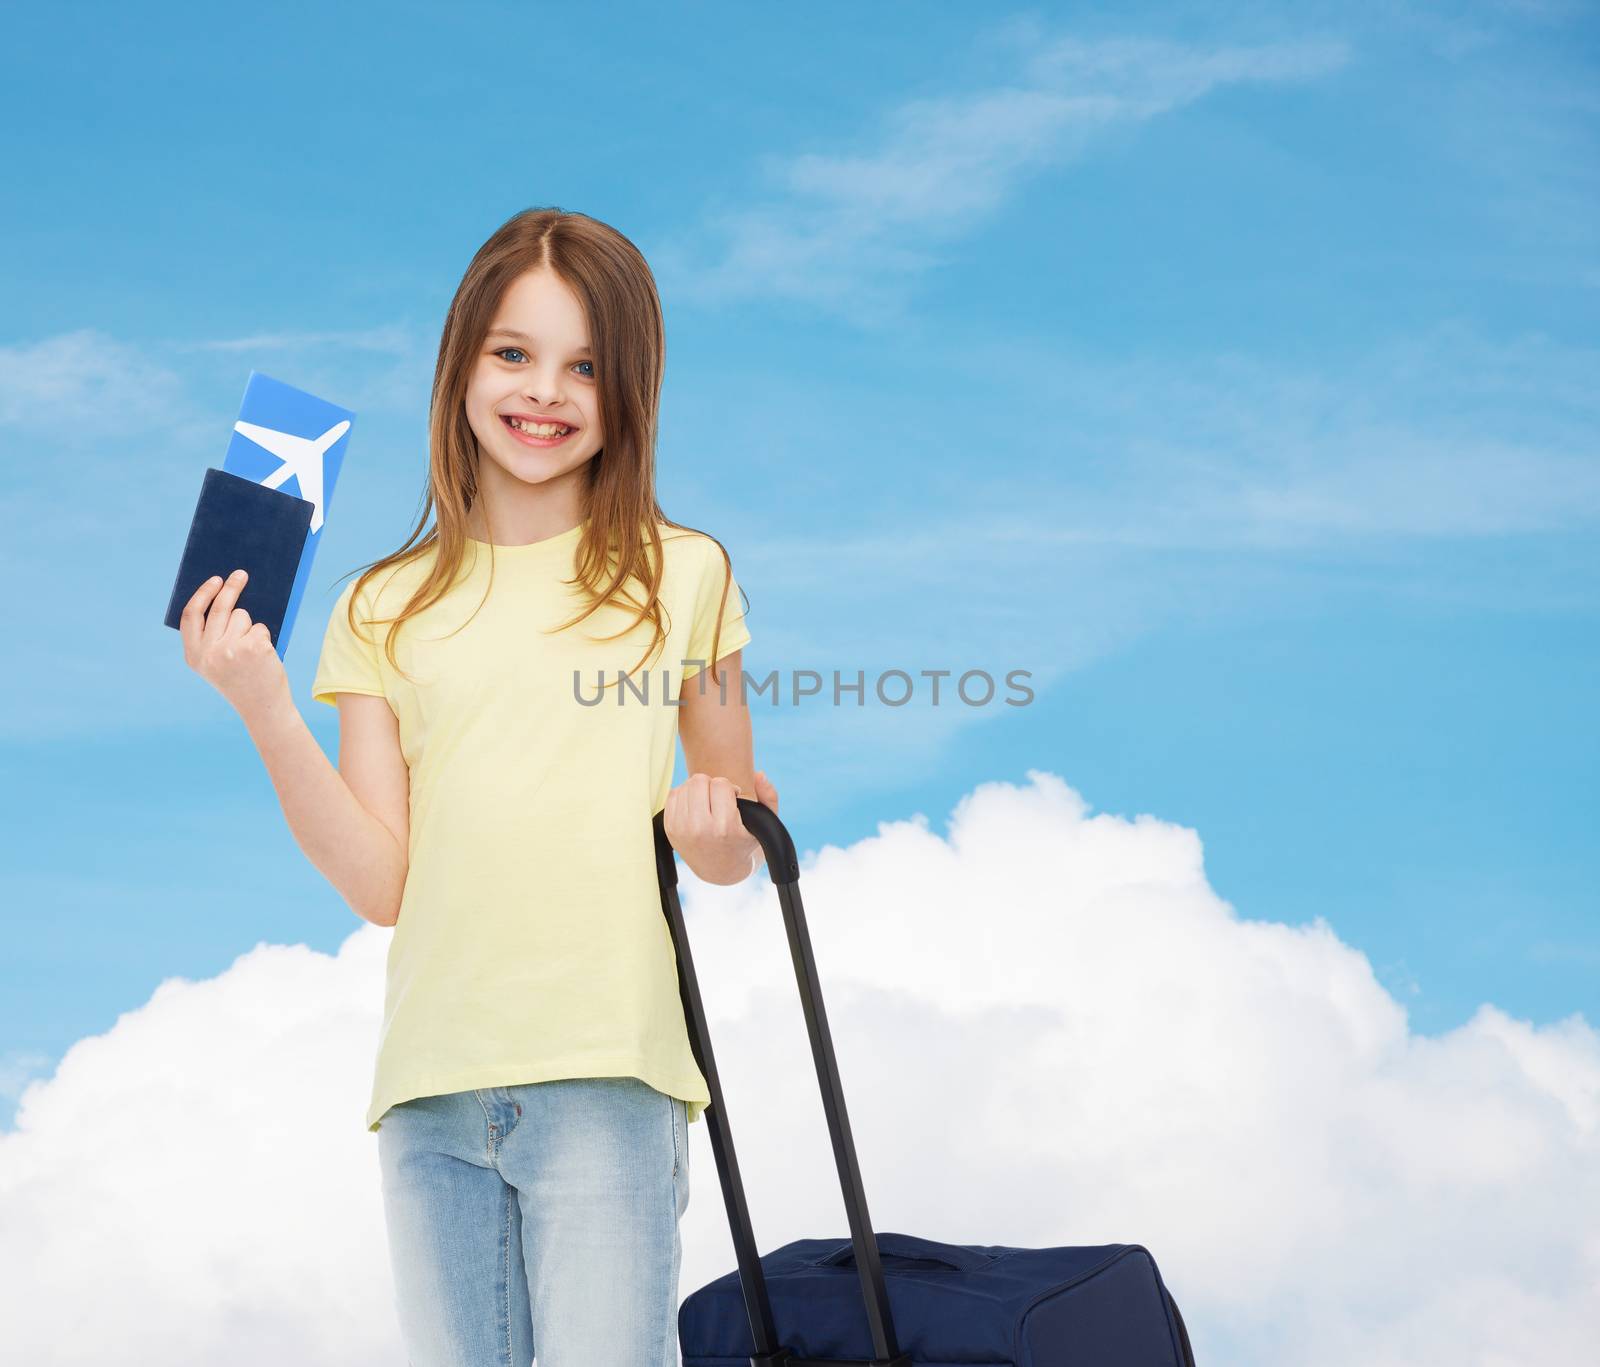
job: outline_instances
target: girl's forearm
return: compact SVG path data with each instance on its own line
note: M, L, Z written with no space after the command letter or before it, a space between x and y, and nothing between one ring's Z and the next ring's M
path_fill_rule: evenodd
M292 699L286 696L266 712L243 720L266 766L292 833L305 856L328 880L357 915L377 926L396 925L409 857L388 827L364 807L319 745Z

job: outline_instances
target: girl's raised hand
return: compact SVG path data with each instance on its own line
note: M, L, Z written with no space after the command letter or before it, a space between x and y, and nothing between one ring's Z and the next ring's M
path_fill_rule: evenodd
M664 829L671 844L701 881L722 885L738 883L751 874L762 847L746 829L737 806L738 786L729 778L696 773L668 794L663 816ZM763 771L756 771L756 799L776 813L778 806L778 793Z
M265 623L253 623L247 611L235 605L247 579L247 572L239 568L225 581L215 575L196 590L179 616L185 662L210 683L233 705L247 723L283 700L288 691L287 676Z

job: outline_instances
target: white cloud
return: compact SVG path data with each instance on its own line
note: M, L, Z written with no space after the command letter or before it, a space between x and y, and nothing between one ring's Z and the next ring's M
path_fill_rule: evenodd
M49 1057L36 1051L12 1049L0 1056L0 1100L14 1101L31 1081L48 1071L51 1061Z
M1128 1240L1151 1247L1192 1325L1200 1361L1321 1367L1578 1362L1590 1349L1600 1298L1600 1041L1581 1016L1537 1029L1485 1004L1467 1024L1436 1038L1410 1033L1405 1012L1329 925L1243 919L1207 887L1198 835L1149 815L1094 814L1058 777L1032 771L1030 785L986 784L962 800L943 839L922 819L881 825L876 837L807 856L801 884L874 1224L951 1241L1039 1246ZM0 1311L13 1355L38 1367L86 1364L358 1364L397 1361L374 1141L361 1127L388 935L363 926L334 955L262 944L212 981L171 980L104 1035L84 1040L22 1098L17 1131L0 1137ZM782 926L770 888L704 888L687 879L690 931L760 1248L846 1231ZM734 1266L705 1127L694 1125L682 1294Z
M727 242L715 264L693 264L694 248L664 244L651 249L666 294L694 296L704 302L751 296L784 297L869 325L896 311L906 280L941 262L938 244L952 240L994 214L1030 175L1075 158L1111 130L1138 124L1200 99L1215 88L1243 83L1306 81L1336 69L1348 59L1347 46L1335 40L1203 47L1156 40L1052 38L1035 27L1008 25L978 45L998 49L993 60L1006 79L960 93L907 100L886 110L879 131L858 148L769 158L764 169L772 190L749 207L709 212L696 236L720 232ZM954 68L963 72L982 59L974 53Z
M1535 332L1496 336L1457 319L1307 361L1221 348L1196 355L1111 357L1051 335L996 336L977 324L956 340L923 343L911 365L874 378L874 391L830 402L829 411L846 431L877 417L928 470L959 469L962 438L926 400L927 375L1003 374L990 399L1007 423L1003 467L955 499L938 489L920 503L893 484L897 523L875 532L785 537L781 527L742 552L800 582L867 582L910 560L950 589L979 578L1009 585L1018 571L1069 550L1258 553L1340 552L1353 564L1373 545L1582 532L1600 519L1600 392L1593 383L1600 351ZM769 411L799 402L797 383L762 395ZM1069 616L1079 619L1088 604L1073 603Z
M0 1321L6 1324L8 1359L38 1367L110 1360L120 1364L323 1363L393 1360L390 1320L379 1197L358 1104L374 1031L373 994L381 994L383 942L375 934L350 936L335 958L299 946L259 945L216 978L198 982L171 978L103 1035L82 1039L67 1052L52 1077L24 1089L14 1131L0 1137Z
M285 332L256 334L224 339L205 339L197 342L175 344L174 349L181 351L246 352L254 353L273 350L297 352L322 347L375 352L385 355L402 355L412 349L413 339L408 329L401 324L389 323L361 329Z
M45 431L66 442L77 438L86 450L105 447L108 432L119 437L141 433L170 419L180 400L180 377L159 361L96 328L81 328L33 342L0 347L0 425L31 431ZM13 478L35 474L35 467L18 461ZM20 443L15 449L19 457L25 449Z

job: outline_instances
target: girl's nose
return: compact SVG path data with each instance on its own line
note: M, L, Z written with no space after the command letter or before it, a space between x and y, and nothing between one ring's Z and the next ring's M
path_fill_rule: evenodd
M559 391L560 385L554 382L548 386L540 385L524 391L525 397L530 403L545 405L553 405L560 402Z

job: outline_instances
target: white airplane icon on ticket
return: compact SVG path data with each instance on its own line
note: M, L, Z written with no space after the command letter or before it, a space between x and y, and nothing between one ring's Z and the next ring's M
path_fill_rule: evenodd
M282 465L259 483L268 488L278 488L292 476L297 482L301 497L314 504L308 532L315 534L323 524L323 456L351 427L349 420L342 420L318 437L306 438L241 420L234 424L235 430L280 460Z

